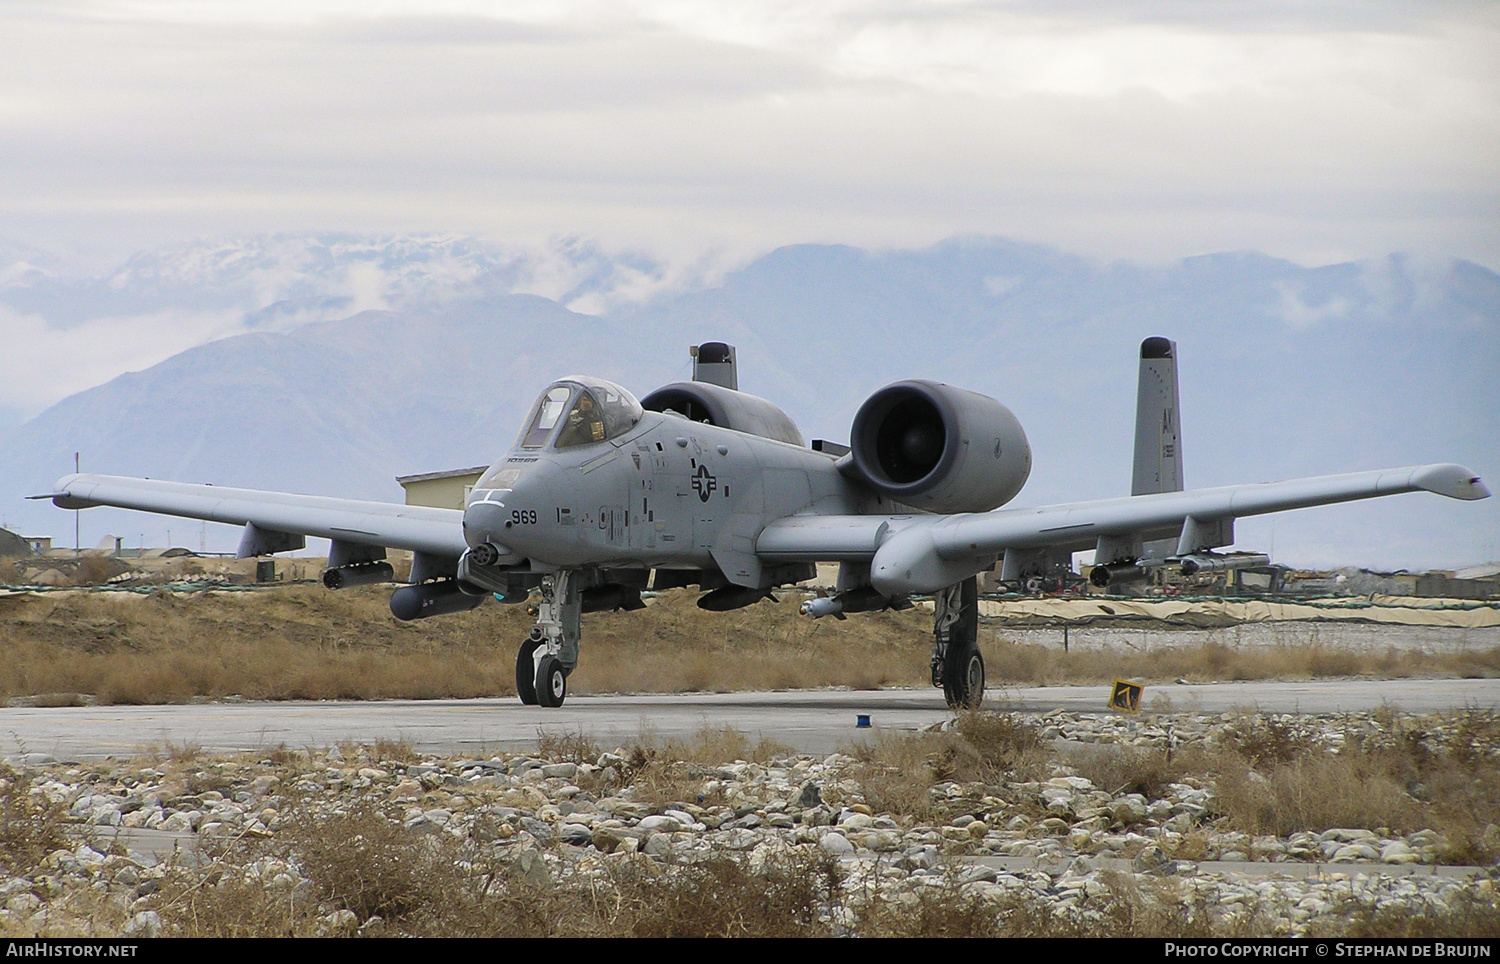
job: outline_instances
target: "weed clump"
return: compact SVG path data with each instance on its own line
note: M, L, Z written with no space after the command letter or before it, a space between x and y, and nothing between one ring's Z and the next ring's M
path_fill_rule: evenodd
M792 747L764 737L752 744L745 734L729 726L703 728L690 740L671 739L662 741L646 735L625 749L624 762L619 765L621 782L633 786L635 800L659 806L671 803L693 802L702 805L715 805L723 802L721 794L709 791L707 785L718 777L717 764L733 761L763 764L793 754Z
M1441 907L1422 907L1418 913L1411 906L1395 906L1390 903L1349 902L1337 908L1331 916L1336 923L1337 933L1325 935L1359 938L1415 938L1424 939L1493 938L1500 933L1500 907L1494 900L1467 893L1458 895ZM1308 932L1308 937L1322 937L1329 926L1316 924Z
M1165 796L1171 784L1184 782L1185 778L1194 773L1202 757L1196 753L1170 755L1164 751L1127 747L1110 747L1100 752L1087 754L1069 762L1076 775L1086 778L1095 786L1116 795L1134 793L1155 801Z
M602 750L592 739L580 730L559 732L538 730L538 755L544 759L560 762L571 762L577 764L593 763L601 756Z
M303 807L289 814L288 828L273 841L229 841L206 867L175 866L163 881L155 902L168 934L205 937L304 936L327 934L486 937L607 936L620 937L827 937L843 893L838 861L814 848L798 848L754 863L726 856L683 864L659 864L644 856L582 866L569 861L550 868L541 851L494 842L505 837L477 827L464 836L410 830L372 806L363 805L338 813L315 815Z
M745 862L728 857L717 857L691 864L662 868L643 860L626 863L610 882L618 903L618 914L612 923L617 934L634 937L830 937L829 911L841 901L842 878L835 860L827 854L811 851L795 851L766 860L754 870Z
M0 764L0 870L12 876L26 876L40 866L48 854L57 849L71 849L66 834L66 828L70 822L66 805L32 789L29 781L24 775L8 765Z
M1447 716L1407 717L1391 711L1377 714L1373 725L1347 725L1338 744L1323 746L1288 722L1256 716L1244 717L1226 730L1217 756L1209 756L1201 766L1214 772L1215 806L1233 828L1256 834L1287 834L1299 831L1319 832L1341 827L1404 832L1431 828L1442 838L1441 859L1454 863L1488 865L1500 856L1500 716L1494 711L1468 710Z
M126 570L124 564L100 555L84 555L78 562L72 581L75 586L91 586L105 584L113 577Z
M990 901L966 889L955 875L949 874L937 885L921 887L901 900L872 900L860 906L856 916L856 931L863 937L898 938L991 938L1013 936L1057 936L1058 916L1039 898L1029 895L1013 897L1000 902Z
M1219 739L1222 746L1242 758L1252 767L1291 763L1314 749L1315 742L1309 732L1301 728L1292 720L1255 714L1239 717Z
M959 714L951 731L928 733L913 737L879 735L875 741L846 749L860 764L854 776L867 803L873 808L918 821L957 815L946 812L953 806L931 793L933 785L946 782L991 784L1045 779L1053 754L1036 727L1015 714L973 711Z

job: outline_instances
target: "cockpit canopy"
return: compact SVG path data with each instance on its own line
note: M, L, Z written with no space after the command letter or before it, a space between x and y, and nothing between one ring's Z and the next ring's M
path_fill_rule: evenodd
M539 397L517 442L517 447L523 449L541 449L551 440L554 447L560 449L593 444L616 438L633 428L642 418L642 406L631 393L612 382L591 377L569 376L552 384Z

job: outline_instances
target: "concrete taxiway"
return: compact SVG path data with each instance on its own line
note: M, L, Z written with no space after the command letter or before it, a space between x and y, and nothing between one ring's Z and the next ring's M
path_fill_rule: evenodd
M949 717L938 690L882 690L571 696L560 710L522 706L513 699L479 700L339 702L225 702L167 706L9 707L0 710L0 755L44 754L58 760L130 756L156 748L191 745L216 754L287 747L326 747L346 742L367 744L382 739L405 740L420 752L474 756L535 748L539 732L581 732L604 744L623 744L649 734L658 738L689 737L706 728L732 727L755 739L769 737L805 753L825 754L881 731L910 731ZM1323 714L1374 709L1386 703L1405 712L1424 713L1470 708L1500 710L1500 679L1420 679L1226 683L1146 686L1142 717L1158 712L1222 712L1242 707L1281 713ZM985 707L1035 713L1053 710L1107 713L1108 686L1082 686L990 689ZM857 728L859 716L869 716L871 729Z

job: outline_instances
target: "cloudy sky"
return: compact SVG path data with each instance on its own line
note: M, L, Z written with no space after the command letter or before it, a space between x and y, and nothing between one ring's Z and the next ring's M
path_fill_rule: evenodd
M455 231L516 244L573 234L680 263L741 259L783 243L810 241L913 247L964 231L1007 235L1108 259L1159 260L1212 251L1252 248L1311 264L1403 251L1500 265L1500 6L1486 0L1214 3L963 0L514 0L510 2L339 0L0 0L0 236L57 251L96 271L139 249L192 237L266 231Z
M1010 236L1107 261L1164 262L1202 253L1253 249L1311 266L1402 252L1437 263L1460 257L1500 270L1500 7L1494 0L1227 0L1211 4L1166 0L386 0L0 0L0 286L15 284L29 261L60 274L108 278L132 253L209 239L330 232L477 237L509 251L564 252L555 262L571 271L576 239L608 255L632 251L669 268L654 281L709 277L779 245L811 241L910 249L963 233ZM228 302L71 319L0 305L0 435L64 395L245 327L246 304ZM365 278L337 280L360 308Z

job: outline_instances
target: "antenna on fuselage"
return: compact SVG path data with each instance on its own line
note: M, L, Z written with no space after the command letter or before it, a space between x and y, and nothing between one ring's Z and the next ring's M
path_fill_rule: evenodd
M738 391L737 379L736 354L734 346L721 342L706 342L696 346L690 346L689 353L693 360L693 369L692 380L716 385L731 390Z

